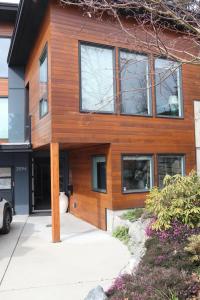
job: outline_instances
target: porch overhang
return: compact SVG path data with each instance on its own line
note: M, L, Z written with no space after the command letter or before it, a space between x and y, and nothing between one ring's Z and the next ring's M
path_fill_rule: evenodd
M32 145L28 143L19 144L18 142L18 144L14 143L15 144L8 143L10 144L0 144L0 153L3 152L7 152L9 153L16 152L14 153L19 152L32 152Z

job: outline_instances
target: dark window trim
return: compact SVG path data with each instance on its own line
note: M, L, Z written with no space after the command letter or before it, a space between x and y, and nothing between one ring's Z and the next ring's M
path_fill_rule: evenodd
M121 67L120 58L120 53L123 52L144 56L146 56L148 59L148 70L151 71L151 64L150 60L151 60L150 54L142 52L131 50L119 47L118 50L118 68L119 66L118 72L119 76L118 77L119 83L119 87L120 97L119 95L120 103L120 115L134 116L137 117L153 117L153 103L152 90L153 92L152 86L152 82L151 77L148 73L148 81L150 85L149 92L149 101L150 113L145 115L146 114L136 114L126 113L122 112L122 92L121 94L122 89L121 86L122 86L121 82L121 78L120 65Z
M6 191L11 190L12 192L12 198L13 196L13 191L14 185L13 187L14 177L14 170L13 166L9 165L0 165L0 168L10 168L11 170L11 176L0 177L0 179L11 179L11 188L7 189L0 189L0 191Z
M94 192L103 193L103 194L107 194L107 158L106 154L95 154L97 155L92 155L91 158L91 172L92 170L91 175L92 175L91 177L91 181L92 189L90 189ZM94 158L98 158L96 157L105 157L106 172L105 176L106 182L106 186L105 190L98 189L94 188L93 169L93 162Z
M79 69L79 112L82 113L88 113L101 114L112 115L116 114L116 99L117 91L116 72L116 47L109 45L101 44L88 41L79 40L78 43L78 49ZM93 47L97 47L101 48L108 49L112 50L113 64L113 95L114 107L113 111L108 112L106 111L86 110L82 109L82 78L81 59L81 45L87 45Z
M155 180L155 166L154 168L155 160L155 154L151 153L122 153L121 156L121 192L123 195L130 194L134 194L149 193L151 189L152 188L153 188ZM152 187L151 188L147 190L138 190L124 191L123 188L123 173L124 169L123 164L123 157L126 157L124 156L128 156L143 157L141 156L151 157L151 166L150 170L151 180Z
M175 119L183 120L184 118L184 105L183 88L182 71L182 66L180 66L178 70L179 74L180 86L180 105L181 115L179 116L174 116L162 115L158 114L157 109L157 104L156 87L156 68L155 63L156 65L156 59L159 59L171 61L176 63L180 63L178 61L171 59L169 59L163 56L154 56L154 85L155 109L155 117L158 118Z
M48 103L49 95L48 87L49 83L49 79L48 74L49 76L48 61L48 43L46 43L43 49L39 59L39 88L40 86L40 73L41 61L44 62L45 54L47 58L47 99L46 99L42 97L42 99L40 96L39 101L39 118L40 120L46 116L49 112L49 101ZM41 112L41 102L46 100L47 101L48 107L48 108L46 113L42 115Z
M182 157L183 165L183 174L180 175L185 176L186 174L186 154L184 153L157 153L156 156L157 164L156 168L157 166L157 178L158 176L157 181L158 181L157 183L158 188L160 188L159 184L159 180L158 180L159 178L159 156L171 157L176 156Z
M12 36L7 35L3 36L5 35L0 35L0 39L4 39L2 38L6 39L10 39L11 42ZM7 79L7 81L9 77L9 73L7 77L5 76L0 76L0 79ZM6 64L8 65L8 63ZM10 67L8 67L8 68L9 68Z

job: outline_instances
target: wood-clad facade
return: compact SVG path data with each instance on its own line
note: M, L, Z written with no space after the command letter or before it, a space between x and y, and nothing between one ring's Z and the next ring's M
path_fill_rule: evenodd
M147 194L144 190L139 192L135 191L127 192L123 189L123 156L151 157L153 185L158 185L158 161L159 155L175 155L184 157L184 173L188 174L191 170L196 168L195 130L194 113L194 100L200 99L200 77L199 66L189 65L183 65L181 71L182 113L180 117L161 117L156 114L155 78L154 69L155 57L150 53L146 53L151 67L150 78L153 86L150 91L151 113L145 116L121 113L120 55L121 51L141 52L141 47L128 42L125 34L113 20L108 17L101 20L84 16L80 9L69 7L63 7L55 0L44 1L47 5L41 18L36 37L33 41L29 53L22 63L25 71L25 88L29 95L29 114L32 120L31 139L33 152L32 157L33 174L35 171L36 157L45 157L46 161L51 161L51 192L52 208L56 207L52 214L55 227L59 227L58 216L58 201L59 193L58 182L59 166L60 168L60 190L68 192L68 186L70 191L69 210L72 214L85 220L102 229L106 229L106 210L120 210L143 206ZM81 45L90 45L112 49L113 57L115 103L113 112L107 113L98 111L92 112L85 112L81 110L82 99L81 72ZM98 191L93 188L93 158L99 156L105 160L106 174L106 187L104 191ZM41 94L41 58L46 48L47 60L47 95L45 101L49 104L43 117L40 113ZM17 51L12 50L10 61L11 65L20 61ZM0 80L1 93L6 94L7 83ZM169 41L176 38L176 34L167 32L166 37ZM53 231L54 241L59 241L59 231ZM4 34L8 34L10 29L6 25L3 29ZM24 44L28 38L28 28L24 34ZM12 41L15 48L20 41L20 37L18 41ZM36 191L32 188L31 202ZM140 31L141 39L145 37L145 33ZM60 150L60 158L57 152L58 146ZM28 10L28 6L20 9ZM131 21L127 20L129 26Z

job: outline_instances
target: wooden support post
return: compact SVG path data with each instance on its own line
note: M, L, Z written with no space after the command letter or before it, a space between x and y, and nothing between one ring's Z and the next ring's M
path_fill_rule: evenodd
M51 201L52 221L52 241L53 243L60 242L60 221L59 200L59 144L57 143L51 143L50 146L50 151L51 171Z

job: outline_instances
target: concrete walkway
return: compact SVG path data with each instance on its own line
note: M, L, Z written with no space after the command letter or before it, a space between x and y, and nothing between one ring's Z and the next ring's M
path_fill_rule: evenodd
M50 216L33 216L29 217L19 216L15 217L10 234L4 236L0 235L0 299L9 300L47 300L83 300L91 288L95 287L99 284L105 288L109 287L113 280L128 262L130 255L126 247L107 233L102 231L91 225L76 218L69 214L65 214L61 220L61 236L62 242L55 244L51 243L51 229L49 226L51 222Z

